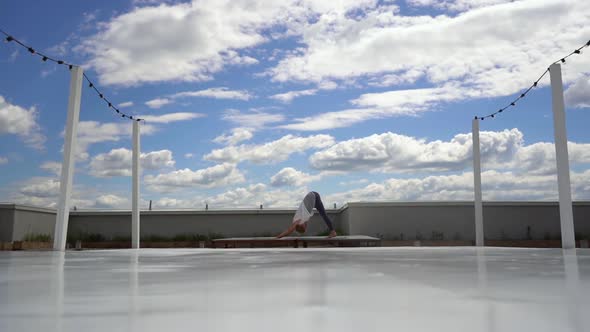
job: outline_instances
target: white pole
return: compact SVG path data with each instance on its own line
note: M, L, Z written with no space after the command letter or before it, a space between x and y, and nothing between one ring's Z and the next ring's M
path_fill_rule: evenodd
M481 176L480 146L479 135L479 120L475 118L472 123L473 157L473 166L474 188L475 225L476 241L476 246L480 247L484 246L483 212L482 201Z
M133 121L133 146L132 169L132 248L137 249L140 247L140 215L139 206L140 184L139 177L140 179L140 130L139 121Z
M79 118L82 82L83 78L83 69L77 66L73 66L71 70L70 90L67 119L64 142L64 149L62 166L61 170L60 191L56 221L54 231L54 237L53 250L65 251L67 235L70 202L75 162L75 157L77 133L77 129Z
M550 65L550 75L552 94L552 104L554 123L555 147L556 153L559 199L562 247L562 249L568 249L575 248L575 241L571 192L570 175L567 142L565 111L561 70L561 65L558 63Z

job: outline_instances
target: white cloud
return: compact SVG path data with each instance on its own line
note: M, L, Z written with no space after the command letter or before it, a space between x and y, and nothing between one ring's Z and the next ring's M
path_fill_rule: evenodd
M133 106L135 104L131 101L126 101L128 102L125 102L118 104L118 107L121 108L125 108Z
M20 190L21 193L28 196L38 197L40 198L55 197L59 195L60 185L60 181L56 179L52 178L45 178L39 177L30 179Z
M158 98L150 100L146 102L144 104L153 109L158 109L173 102L171 99L165 98Z
M420 7L433 7L441 9L445 9L455 11L462 11L470 9L483 7L510 2L514 0L405 0L410 5Z
M282 128L301 131L314 131L346 127L350 126L357 123L369 120L393 116L412 115L416 115L422 112L435 110L435 106L440 103L453 101L464 98L472 93L453 85L447 85L439 88L429 88L402 90L374 93L363 94L358 98L351 101L353 105L361 107L361 108L322 113L321 114L302 118L296 118L293 123L280 126Z
M340 182L339 184L343 186L357 185L364 184L368 183L369 181L368 179L364 178L363 179L353 180Z
M400 173L416 172L459 171L472 168L472 139L471 134L457 134L449 141L430 141L388 132L340 142L324 150L314 153L309 159L310 163L313 168L325 171L370 171ZM489 169L517 169L534 174L548 174L555 171L555 150L553 144L540 142L525 146L523 135L518 129L512 129L499 132L480 131L480 145L482 161L482 167ZM569 142L571 164L590 164L590 144L584 144Z
M155 176L149 175L143 179L149 190L160 192L167 192L180 189L193 188L210 188L236 184L245 181L243 174L238 170L234 164L226 163L195 171L188 169L177 170L169 173L161 174Z
M192 97L206 97L218 99L227 99L242 100L246 101L254 97L251 94L244 90L230 90L225 87L218 87L216 88L210 88L203 90L181 92L158 98L149 101L144 103L151 108L157 109L163 106L175 103L177 99Z
M229 109L224 112L222 119L233 123L241 127L254 128L252 129L261 128L269 124L284 121L285 117L283 114L277 114L269 113L261 111L253 111L246 113L241 112L238 110L233 109Z
M129 207L130 203L129 199L125 197L121 197L113 194L102 195L97 197L94 207L99 208L116 208L120 209Z
M38 116L36 108L32 107L28 110L19 106L11 104L5 100L3 96L0 96L0 135L11 134L20 136L24 140L26 144L37 149L43 149L43 145L47 138L41 133L40 127L37 121Z
M253 136L253 130L248 128L235 128L231 130L231 134L225 135L227 134L221 135L212 140L213 142L221 144L234 145L240 142L251 139Z
M257 208L262 204L264 208L296 208L303 198L310 189L304 188L289 188L289 190L272 190L263 184L259 183L244 187L235 188L211 197L202 198L202 201L208 203L210 208Z
M473 200L473 175L469 171L458 175L440 175L421 178L398 179L392 178L379 183L372 183L362 188L334 194L327 195L326 200L340 203L364 201L434 201ZM484 200L488 201L509 200L529 200L533 201L542 200L557 200L557 179L555 175L536 175L507 172L487 171L482 173L482 191ZM574 200L584 200L590 198L590 188L587 184L590 179L590 170L580 173L572 172L572 189Z
M87 150L90 145L105 142L116 142L123 139L132 137L131 136L132 127L130 123L102 123L94 121L81 121L78 126L78 137L76 149L76 156L78 160L87 160L89 156ZM149 124L143 124L141 130L142 135L149 135L155 132L156 128Z
M101 83L131 85L146 82L175 81L203 81L210 80L213 74L219 72L229 65L247 65L259 62L247 53L249 49L270 39L301 34L306 23L321 14L334 15L343 15L352 9L375 5L375 0L356 1L352 0L336 1L298 0L277 1L261 0L234 0L204 1L194 0L190 2L135 7L131 11L114 17L109 22L101 22L99 32L85 41L81 49L89 54L91 58L89 64L98 72ZM271 27L277 27L279 32L267 34Z
M50 161L46 161L40 165L40 168L56 176L60 176L61 174L61 168L62 164L60 162Z
M590 107L590 76L585 76L587 77L582 77L576 81L571 85L567 88L564 94L566 105L569 107L582 108L586 108Z
M144 82L175 81L203 81L211 79L212 74L221 70L228 64L236 63L243 64L253 63L251 58L236 57L235 51L257 45L266 40L258 31L271 25L279 19L287 17L287 13L281 14L281 3L262 4L257 2L235 1L217 1L213 2L195 1L191 3L140 7L135 8L130 12L115 17L102 25L103 29L84 43L84 50L92 56L90 65L96 69L103 84L124 84L129 85Z
M328 147L334 143L334 138L328 135L317 135L305 137L299 137L291 135L287 135L277 140L259 145L248 145L230 146L220 149L216 149L204 156L205 160L220 162L227 162L236 163L244 161L249 161L256 164L264 164L275 163L287 160L291 154L304 152L308 150Z
M318 90L316 89L308 89L306 90L291 91L284 93L276 94L269 97L269 98L273 99L278 100L285 103L289 103L295 98L302 96L307 96L314 95L316 94Z
M382 76L373 77L369 80L368 85L373 86L382 87L386 87L399 85L406 84L412 84L425 75L426 74L422 71L414 69L408 69L407 71L400 74L386 74Z
M211 88L203 90L193 91L189 91L177 93L171 96L171 98L196 97L209 97L217 99L233 99L242 100L246 101L252 98L251 94L244 90L230 90L225 87L218 87L216 88Z
M98 154L97 156L93 157L89 165L91 175L98 177L131 176L132 174L132 151L124 148L120 148L118 149L114 149L107 153ZM147 153L141 153L140 158L140 165L142 170L157 170L174 166L175 162L172 156L172 152L168 150L161 150Z
M568 53L586 41L590 28L585 24L590 18L590 3L586 1L570 0L549 0L545 1L525 0L474 9L452 16L402 16L396 6L383 6L365 11L364 15L322 15L302 29L302 42L304 46L297 52L286 55L270 73L274 80L283 82L300 81L308 83L335 80L345 82L359 80L379 81L384 75L391 81L397 76L401 82L423 76L426 81L436 85L458 82L476 92L472 97L491 96L501 96L513 94L530 85L553 60ZM584 72L590 63L588 57L575 57L564 70L571 75L563 75L574 79ZM458 4L475 4L477 1L446 1ZM540 85L547 85L549 80L543 80ZM556 34L563 38L555 39Z
M8 162L8 159L5 157L0 156L0 165L5 164L9 163Z
M168 113L168 114L153 116L155 115L143 115L137 116L144 120L149 123L167 123L190 120L203 117L207 115L200 113L179 112L175 113Z
M11 200L17 203L45 207L56 208L59 196L60 183L59 179L46 177L33 177L20 184L18 192L12 195ZM80 208L130 208L129 202L126 198L122 198L123 196L112 193L102 193L98 191L93 187L88 187L79 185L75 185L73 189L70 206Z
M191 153L187 153L183 156L187 159L189 159L194 157L195 156Z
M301 186L311 182L319 180L321 177L321 175L312 175L302 172L290 167L288 167L280 170L278 173L271 177L270 182L271 185L276 187L287 186Z

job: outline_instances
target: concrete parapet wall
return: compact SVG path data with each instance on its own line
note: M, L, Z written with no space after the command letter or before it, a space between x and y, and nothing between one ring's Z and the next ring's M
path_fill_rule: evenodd
M347 234L372 236L395 241L472 241L474 237L474 211L472 202L384 202L356 203L352 202L337 210L329 210L328 214L336 227ZM177 235L215 235L225 237L239 237L268 236L278 234L290 224L295 211L288 209L281 210L266 209L262 210L221 210L141 211L141 236L173 237ZM555 202L484 202L484 220L485 238L489 240L560 240L559 205ZM11 204L0 204L0 242L21 241L28 234L41 234L53 236L56 210ZM131 211L79 211L70 212L68 235L76 237L81 234L99 234L106 239L130 237L131 227ZM590 239L590 202L574 202L575 231L579 238ZM311 221L306 235L315 235L327 229L317 212Z

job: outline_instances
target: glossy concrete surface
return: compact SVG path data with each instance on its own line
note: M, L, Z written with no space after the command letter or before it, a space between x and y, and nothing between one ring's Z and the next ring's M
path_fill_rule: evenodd
M447 248L389 248L301 249L256 249L210 250L206 249L91 251L59 253L49 252L0 252L0 331L319 331L590 331L590 250L564 251L557 249Z

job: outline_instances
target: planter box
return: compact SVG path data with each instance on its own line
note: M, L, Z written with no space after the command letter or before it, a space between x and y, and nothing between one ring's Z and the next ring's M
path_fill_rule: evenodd
M204 248L208 247L206 241L194 241L172 242L155 242L144 241L140 242L140 248ZM127 249L131 248L131 242L123 241L120 242L116 241L105 241L103 242L82 242L82 249Z
M11 242L0 242L0 251L9 251L13 250L13 243Z
M12 244L12 250L43 250L52 249L53 247L52 243L50 242L40 242L18 241L14 241Z

